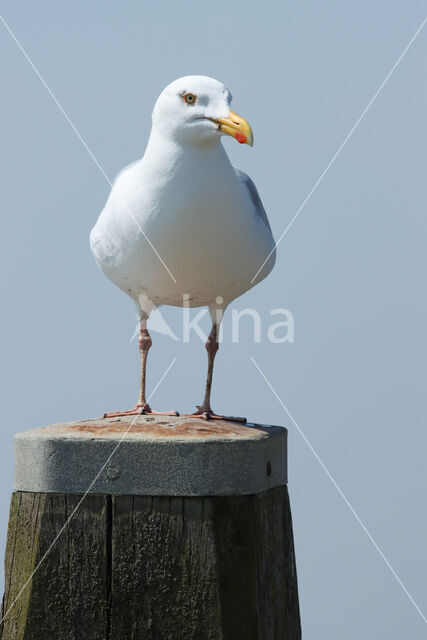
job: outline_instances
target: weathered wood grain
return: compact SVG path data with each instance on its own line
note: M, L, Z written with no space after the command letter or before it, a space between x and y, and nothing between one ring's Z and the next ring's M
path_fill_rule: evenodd
M52 548L48 550L82 496L17 492L12 495L5 563L5 592L2 608L2 617L6 615L0 633L1 640L106 640L108 619L108 556L108 512L109 496L88 495ZM34 576L27 585L28 579L35 570Z
M204 497L168 497L91 495L86 497L14 605L10 608L31 574L41 561L80 499L80 495L46 494L15 492L12 498L5 566L6 576L3 615L7 613L0 632L1 640L297 640L301 638L291 516L287 488L282 486L255 496Z

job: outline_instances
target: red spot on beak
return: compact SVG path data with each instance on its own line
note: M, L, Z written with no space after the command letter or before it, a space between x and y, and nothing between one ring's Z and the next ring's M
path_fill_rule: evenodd
M243 144L247 142L247 139L245 135L239 132L235 135L236 140L240 143Z

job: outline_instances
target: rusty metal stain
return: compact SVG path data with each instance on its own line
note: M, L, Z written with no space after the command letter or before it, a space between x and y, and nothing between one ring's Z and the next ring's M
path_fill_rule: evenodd
M72 425L67 425L71 430L87 433L103 435L112 434L122 434L129 429L130 433L142 433L147 436L167 438L172 438L186 436L206 438L206 437L231 436L247 436L254 432L254 427L233 423L226 421L203 421L196 419L189 419L184 422L177 420L170 419L159 421L144 420L143 422L137 421L129 428L131 421L128 417L119 419L102 419L80 423Z

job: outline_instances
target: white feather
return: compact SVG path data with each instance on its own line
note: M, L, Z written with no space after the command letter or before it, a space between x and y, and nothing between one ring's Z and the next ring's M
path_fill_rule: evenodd
M104 209L91 233L91 247L97 262L106 275L135 301L142 315L150 316L150 303L156 307L162 304L219 307L225 308L228 303L252 287L251 278L274 247L274 240L264 211L255 187L246 174L233 168L221 143L221 136L213 123L207 120L196 120L197 116L217 118L228 116L231 95L220 82L201 76L193 76L175 81L161 94L154 109L151 135L143 158L123 170L117 178ZM188 107L182 99L182 91L190 91L199 96L197 107ZM273 268L275 257L274 251L257 281L266 276ZM142 298L149 301L148 307L140 304ZM160 255L167 268L162 263L156 252Z

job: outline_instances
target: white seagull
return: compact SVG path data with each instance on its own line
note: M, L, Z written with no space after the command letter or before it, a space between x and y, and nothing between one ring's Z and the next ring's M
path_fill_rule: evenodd
M248 122L230 109L231 93L221 82L205 76L187 76L176 80L167 86L160 95L153 110L151 134L143 157L123 170L116 179L106 204L90 235L90 244L97 263L109 279L133 299L137 307L140 319L139 347L141 358L140 394L136 407L128 411L104 414L109 417L142 413L160 413L152 410L146 401L146 370L147 354L152 342L146 326L150 311L161 305L200 307L208 305L212 321L212 329L207 340L208 368L204 400L193 415L208 418L223 418L212 411L210 401L214 360L218 347L218 333L224 310L230 302L254 286L253 275L269 255L257 282L267 276L275 262L274 241L266 214L254 183L245 173L233 167L221 143L221 137L228 134L240 142L253 146L253 135ZM164 413L168 415L177 415L176 411Z

